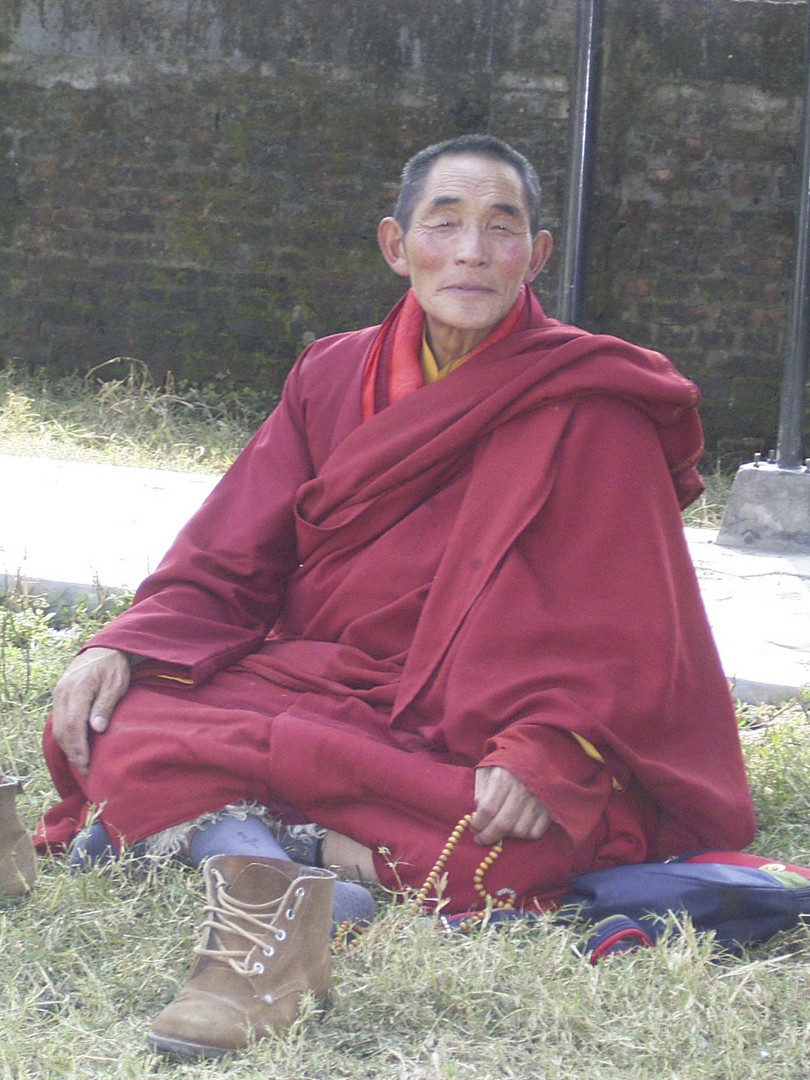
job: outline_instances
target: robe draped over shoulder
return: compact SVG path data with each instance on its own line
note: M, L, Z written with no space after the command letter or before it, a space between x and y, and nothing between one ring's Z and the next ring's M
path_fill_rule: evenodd
M548 320L527 290L525 316L511 335L476 354L447 377L393 402L362 422L361 385L369 351L388 325L324 339L307 348L288 377L280 403L136 594L133 605L89 642L144 656L106 734L95 738L88 777L71 770L46 727L45 752L61 801L39 825L41 844L67 843L92 803L115 835L129 842L240 799L254 800L338 830L373 848L383 884L419 888L458 819L473 809L474 769L482 765L502 765L538 796L554 822L539 842L510 840L487 876L489 890L508 889L522 902L545 905L563 893L570 873L706 848L739 848L753 839L753 819L733 710L683 535L679 508L701 490L694 466L702 451L697 389L658 354ZM449 911L480 904L471 879L485 852L465 834L447 867Z

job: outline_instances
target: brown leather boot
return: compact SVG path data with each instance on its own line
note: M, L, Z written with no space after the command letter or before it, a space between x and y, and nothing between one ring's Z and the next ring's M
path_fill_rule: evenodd
M297 1017L301 995L309 989L318 1001L325 1001L331 974L330 938L335 874L329 871L271 858L220 855L211 858L203 865L208 899L201 936L187 981L177 996L154 1020L147 1041L155 1049L184 1058L214 1058L245 1047L251 1037L262 1037L291 1023Z
M0 903L18 900L30 892L36 878L36 861L31 836L20 821L16 805L16 796L21 790L21 782L17 779L0 773Z

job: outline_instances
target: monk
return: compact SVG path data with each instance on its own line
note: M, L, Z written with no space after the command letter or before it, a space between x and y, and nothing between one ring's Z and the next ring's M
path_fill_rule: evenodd
M529 287L550 256L552 237L540 225L540 190L535 170L513 147L475 134L429 147L406 164L395 212L379 224L378 239L385 262L411 286L381 325L318 340L306 349L287 378L280 403L121 614L90 641L57 684L43 743L60 800L40 824L40 843L55 848L73 843L77 861L137 844L209 857L263 855L338 869L337 873L461 913L494 902L532 911L555 905L573 873L715 848L741 848L753 840L753 818L733 710L683 535L680 510L703 490L695 466L703 451L697 388L658 353L547 318ZM151 1038L162 1049L219 1053L218 1044L175 1019ZM238 891L224 869L212 889ZM265 849L253 829L264 830L279 847Z

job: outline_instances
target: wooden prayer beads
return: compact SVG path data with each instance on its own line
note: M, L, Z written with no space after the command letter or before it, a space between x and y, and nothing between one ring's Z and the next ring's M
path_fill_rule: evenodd
M416 896L417 902L422 903L426 901L431 890L437 891L440 875L464 832L470 825L472 818L471 813L461 818L449 836L437 860ZM504 848L501 841L493 846L473 873L473 884L476 891L482 899L493 907L504 909L514 907L513 898L494 897L488 892L483 883L484 876L498 858Z

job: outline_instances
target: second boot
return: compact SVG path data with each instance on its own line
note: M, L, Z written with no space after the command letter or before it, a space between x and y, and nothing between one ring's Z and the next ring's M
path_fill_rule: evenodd
M36 867L35 854L30 834L23 825L17 812L16 797L21 789L20 780L0 773L0 903L19 900L31 891L36 877Z

